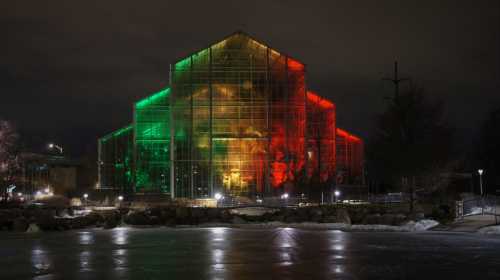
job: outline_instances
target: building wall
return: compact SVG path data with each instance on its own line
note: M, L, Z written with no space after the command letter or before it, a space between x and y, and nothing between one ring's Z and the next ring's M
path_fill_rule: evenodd
M134 162L133 155L133 151L134 147L133 142L133 126L129 125L105 136L98 141L98 187L102 189L115 189L123 192L132 191L133 181Z
M364 145L361 139L345 130L338 128L337 127L336 132L337 144L336 142L337 150L337 184L363 184Z
M307 154L309 163L307 170L308 179L313 182L322 183L334 183L336 174L336 118L335 105L330 101L321 97L313 92L307 91L307 131L308 139Z
M134 123L99 140L100 151L99 178L100 186L139 192L158 192L177 197L189 197L196 198L211 197L217 191L239 196L253 196L265 194L277 194L286 191L296 191L298 187L335 184L339 167L349 175L360 173L355 164L347 162L359 160L350 155L363 150L351 149L353 138L345 138L350 146L340 145L336 142L343 139L336 127L336 108L332 102L305 88L305 67L301 62L268 47L241 33L236 33L222 41L189 56L170 66L170 87L160 91L134 104ZM346 161L336 165L339 148L348 150Z
M172 141L175 148L173 155L173 180L176 196L204 197L221 190L237 195L251 195L268 192L281 187L285 181L293 181L295 177L304 173L305 163L305 96L304 65L261 44L244 35L236 34L221 42L199 52L175 64L172 70L172 114L173 128Z

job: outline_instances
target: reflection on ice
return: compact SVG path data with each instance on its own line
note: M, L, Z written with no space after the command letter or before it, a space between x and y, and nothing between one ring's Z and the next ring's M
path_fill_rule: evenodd
M340 251L344 250L344 246L339 244L335 244L337 245L333 245L332 248L333 250Z
M91 264L92 265L91 261L92 255L90 251L84 251L79 254L80 265L80 269L83 271L88 271L92 270Z
M41 246L37 245L35 245L31 251L31 262L33 266L35 269L35 273L38 274L43 273L51 268L52 264L52 262L47 251L42 248Z
M464 234L427 233L420 234L396 233L346 233L324 230L320 231L296 229L230 229L226 228L198 229L122 229L71 231L61 233L46 233L39 235L9 234L0 239L0 252L4 252L0 260L0 279L177 279L264 279L268 278L279 279L406 279L411 271L414 279L432 279L443 270L448 274L452 272L461 279L473 279L479 270L489 273L487 279L500 279L500 271L494 267L500 262L500 242L494 238ZM405 255L410 261L401 260L401 254ZM469 267L466 263L474 263L474 270Z
M115 228L114 230L113 228L112 238L112 242L115 244L120 245L124 245L128 243L129 233L129 229L127 228Z
M93 233L85 231L79 233L79 240L80 244L85 245L89 245L94 243L94 237Z
M212 256L213 262L218 263L219 263L223 262L224 252L224 251L219 249L216 249L212 250Z
M127 250L123 249L113 250L113 258L114 264L116 269L123 269L126 265L127 267Z
M276 238L277 243L278 247L285 248L289 248L293 247L297 245L295 240L294 239L296 234L296 230L292 228L284 228L279 230L278 229L278 234Z
M343 266L341 265L334 265L333 268L333 272L337 274L340 274L344 272Z
M227 232L227 228L219 227L215 228L210 229L212 237L211 238L212 241L221 242L225 240L225 237Z

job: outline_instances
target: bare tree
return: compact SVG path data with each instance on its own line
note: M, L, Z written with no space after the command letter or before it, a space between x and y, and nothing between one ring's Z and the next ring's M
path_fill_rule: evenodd
M383 181L388 184L397 186L410 193L410 211L412 211L415 200L414 194L417 182L432 173L438 171L447 163L450 154L451 140L451 130L443 119L443 103L431 101L422 89L412 86L409 90L391 100L387 110L378 117L376 130L369 143L368 154L372 173L376 173L378 180Z
M4 120L0 120L0 186L3 193L6 198L7 194L7 187L13 182L15 173L19 167L19 160L17 151L17 147L18 135L15 129L11 123Z

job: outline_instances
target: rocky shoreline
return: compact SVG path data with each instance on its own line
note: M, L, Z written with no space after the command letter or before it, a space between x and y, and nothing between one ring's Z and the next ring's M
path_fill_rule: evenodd
M141 209L125 208L95 209L83 215L73 208L54 208L50 209L30 208L0 209L0 230L5 230L25 232L40 231L59 231L97 227L108 229L122 225L137 226L167 226L171 227L190 226L203 226L220 225L242 227L300 227L351 230L363 230L363 226L369 230L377 227L366 227L366 225L380 225L380 229L392 230L392 227L400 227L405 226L412 222L425 219L423 213L409 214L386 207L374 207L370 206L352 207L331 205L327 206L319 206L292 208L275 208L255 207L230 209L224 208L196 208L173 206L159 206Z

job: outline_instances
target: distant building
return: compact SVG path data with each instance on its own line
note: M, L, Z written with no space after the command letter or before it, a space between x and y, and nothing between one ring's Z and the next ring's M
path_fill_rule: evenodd
M336 108L333 102L307 89L305 79L305 66L302 62L268 47L240 31L223 40L180 60L170 67L170 86L134 104L134 120L132 124L99 139L98 187L102 189L112 189L122 192L148 193L153 192L168 194L172 197L200 198L211 197L217 192L240 196L274 195L285 190L293 192L302 186L329 185L362 181L363 144L361 139L336 127Z
M81 165L78 161L72 160L65 157L52 155L29 153L22 153L20 157L21 161L21 170L20 170L16 180L16 187L15 192L21 192L27 195L32 195L38 192L44 193L49 192L55 194L65 195L77 190L78 182L78 172Z

